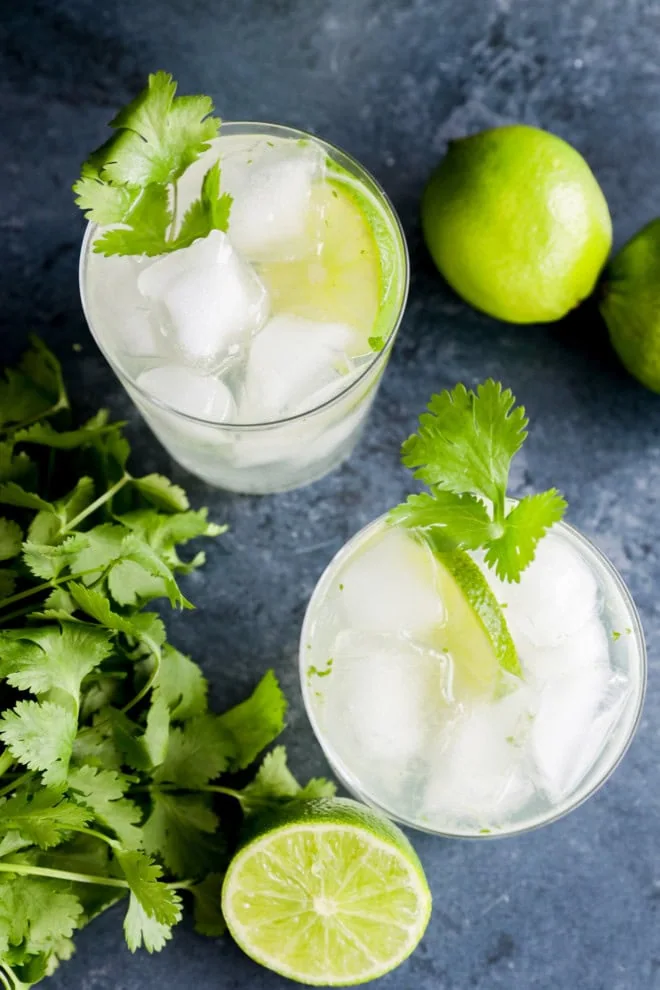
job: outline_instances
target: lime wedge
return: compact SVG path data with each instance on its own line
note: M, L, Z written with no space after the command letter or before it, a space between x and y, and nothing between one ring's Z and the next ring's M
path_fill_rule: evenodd
M268 263L260 266L259 272L270 293L273 313L284 312L313 320L347 323L358 331L356 354L371 351L370 339L388 336L397 313L391 311L401 303L394 284L395 260L394 236L375 202L348 178L332 176L314 187L312 214L319 212L323 215L322 244L316 247L317 231L310 231L310 257L303 260Z
M471 694L491 690L499 685L502 670L520 677L521 670L516 648L507 625L503 610L480 568L464 550L449 551L434 550L439 567L439 591L447 612L447 621L437 633L442 648L452 654L456 665L458 693L464 690Z
M420 862L405 835L392 823L354 801L337 799L311 801L291 806L257 820L252 831L231 862L224 881L222 899L224 917L235 941L254 961L286 977L313 986L345 986L363 983L388 973L408 957L422 937L431 913L431 895Z

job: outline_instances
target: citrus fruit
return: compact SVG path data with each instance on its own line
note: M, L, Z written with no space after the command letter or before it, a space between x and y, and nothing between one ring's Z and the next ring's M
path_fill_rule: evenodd
M619 251L607 269L600 308L608 328L612 343L627 370L649 389L660 393L660 218L652 221L640 231Z
M454 658L459 688L471 693L491 690L497 685L502 670L519 676L521 671L516 649L502 609L483 572L464 550L435 552L439 570L439 589L448 619L438 632L441 648L447 650ZM429 538L432 546L432 534Z
M431 911L431 897L421 865L409 841L395 825L362 805L347 799L322 799L292 805L255 820L248 835L229 866L223 885L222 908L229 929L236 942L253 960L286 977L313 986L343 986L364 983L393 970L413 951L424 933Z
M432 175L423 195L421 210L424 235L431 254L440 272L460 296L477 308L497 318L516 323L549 322L560 318L591 293L611 247L611 221L604 195L583 157L561 138L534 127L515 125L491 129L451 143L446 156Z
M269 289L273 313L284 312L312 320L342 322L354 327L360 334L358 351L369 352L371 338L388 338L401 303L394 275L402 267L396 258L396 245L393 235L378 206L364 189L353 184L347 173L335 166L327 179L314 188L311 216L322 216L321 249L315 254L317 229L310 229L310 256L302 260L267 263L260 267L260 274Z

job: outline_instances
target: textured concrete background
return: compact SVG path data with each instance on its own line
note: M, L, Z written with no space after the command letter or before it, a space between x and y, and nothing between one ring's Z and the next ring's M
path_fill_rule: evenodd
M625 376L610 353L599 320L583 310L556 327L511 328L477 314L458 302L432 268L420 242L417 207L422 185L449 138L509 120L542 125L571 141L587 156L610 201L618 245L660 210L660 6L652 0L460 0L63 0L3 0L0 12L0 286L3 359L13 357L33 329L63 356L75 399L88 411L103 402L128 419L140 467L171 474L232 528L224 543L185 590L201 609L171 621L172 639L203 663L219 705L240 699L267 665L274 665L292 702L286 741L299 775L324 772L324 762L301 710L294 657L305 602L330 555L357 529L403 496L409 479L398 465L398 448L432 390L493 375L512 387L531 415L532 433L512 475L517 494L557 484L570 500L569 518L608 551L640 605L650 650L650 691L641 730L622 766L598 796L559 824L515 840L470 843L415 837L435 895L434 917L421 947L404 967L379 983L383 990L649 990L660 988L660 798L657 555L660 472L660 401ZM68 193L82 156L105 136L104 124L157 67L173 72L184 92L209 92L225 118L276 120L314 131L353 152L381 180L400 212L411 247L413 276L409 308L367 435L352 459L336 474L304 491L261 499L224 496L189 478L173 465L141 424L87 334L78 302L76 263L83 224ZM227 939L213 944L182 927L165 953L132 957L122 944L120 913L111 912L79 936L77 956L50 982L54 990L145 990L152 987L282 990L289 984L251 964Z

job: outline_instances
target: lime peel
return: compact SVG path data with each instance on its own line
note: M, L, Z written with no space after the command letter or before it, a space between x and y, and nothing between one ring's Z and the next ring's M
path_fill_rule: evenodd
M253 960L286 977L312 986L348 986L367 982L390 972L410 955L426 930L431 911L431 895L420 863L409 841L394 824L354 801L339 799L304 802L257 819L228 869L222 892L223 912L233 938Z

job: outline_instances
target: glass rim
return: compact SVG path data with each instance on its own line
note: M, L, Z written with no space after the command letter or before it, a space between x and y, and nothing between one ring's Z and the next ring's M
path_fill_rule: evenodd
M323 737L314 714L306 672L306 644L309 640L308 631L316 601L338 567L348 558L350 549L361 539L384 522L388 515L384 513L364 526L345 542L328 563L315 585L305 610L299 644L299 672L304 709L313 732L333 772L343 786L364 802L396 822L414 830L444 838L477 841L509 838L531 832L562 819L588 801L609 779L623 760L636 734L641 720L647 688L648 670L647 650L640 615L629 590L618 570L602 550L590 539L569 523L562 520L551 527L563 532L568 539L582 546L612 581L630 619L638 670L638 685L634 699L634 709L625 735L611 758L589 786L577 786L571 796L544 814L538 815L526 822L486 833L465 833L431 827L399 815L386 808L366 791L347 782L342 772L343 761L337 759ZM582 784L590 779L588 770Z
M330 153L335 152L357 170L359 179L370 183L391 225L400 250L402 273L399 305L383 346L344 388L320 404L298 413L277 419L251 423L237 423L201 418L179 410L150 393L128 375L99 339L89 314L85 288L86 263L90 253L90 245L98 224L87 221L80 252L78 270L79 292L84 316L89 330L99 349L121 382L138 392L141 398L168 413L194 424L224 431L247 433L265 431L300 422L317 415L334 406L357 389L378 366L388 357L402 321L408 298L410 282L410 264L408 247L402 223L387 193L370 171L349 153L340 147L310 132L286 125L261 121L223 121L219 134L250 133L246 128L253 129L255 134L277 132L283 137L311 139Z

